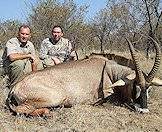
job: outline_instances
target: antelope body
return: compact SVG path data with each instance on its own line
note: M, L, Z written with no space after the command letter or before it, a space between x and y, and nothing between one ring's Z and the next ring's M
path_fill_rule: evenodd
M94 104L100 100L104 100L104 95L103 88L112 88L117 91L126 99L133 102L137 111L144 112L148 112L147 101L147 91L150 85L154 84L158 85L162 85L162 81L154 78L156 72L159 66L160 62L160 56L159 58L160 51L157 44L155 44L157 54L155 63L149 75L148 76L144 75L140 68L136 57L135 52L130 42L128 41L136 69L137 70L132 70L131 68L117 64L117 63L104 57L92 55L87 59L80 60L72 62L64 63L48 68L44 70L33 73L25 77L13 87L8 96L7 103L11 110L17 113L23 113L31 115L45 114L49 112L47 108L52 107L56 107L62 105L67 106L71 106L77 104Z

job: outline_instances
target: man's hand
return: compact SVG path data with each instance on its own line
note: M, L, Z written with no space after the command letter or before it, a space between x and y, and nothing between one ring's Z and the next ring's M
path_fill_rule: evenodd
M29 59L31 62L32 63L38 64L39 60L38 59L35 55L29 54L27 55L29 55Z
M70 55L69 60L78 60L78 57L76 51L72 51Z
M76 52L74 51L72 51L70 55L71 57L75 57L76 56Z
M29 54L29 59L31 62L31 67L33 72L37 71L37 66L39 61L37 57L31 54Z
M52 61L53 60L55 65L59 64L60 63L61 63L60 59L56 58L57 57L52 57Z

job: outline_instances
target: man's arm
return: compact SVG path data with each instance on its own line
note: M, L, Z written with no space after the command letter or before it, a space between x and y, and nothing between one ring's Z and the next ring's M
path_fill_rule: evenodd
M8 56L11 62L12 61L21 60L25 59L29 59L31 63L31 67L33 72L37 71L37 62L38 64L36 57L31 54L15 53L14 53L12 54L11 54Z
M10 61L21 60L26 59L30 59L34 61L35 59L35 57L31 54L17 53L13 53L8 56L10 60Z

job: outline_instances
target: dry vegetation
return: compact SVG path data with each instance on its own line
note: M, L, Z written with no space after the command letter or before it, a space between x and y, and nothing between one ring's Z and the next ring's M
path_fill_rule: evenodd
M99 50L99 52L108 49L113 50L126 51L128 45L122 35L126 35L132 42L138 41L140 38L137 31L144 34L156 34L160 42L162 42L161 34L162 30L161 20L162 12L157 10L161 6L155 1L138 0L140 1L121 0L117 1L113 0L107 3L107 6L98 12L91 22L85 23L84 17L88 10L87 5L84 5L80 7L75 4L73 0L63 0L63 3L58 3L58 0L38 0L38 2L35 6L31 4L31 13L28 17L28 23L31 27L32 31L32 36L31 41L35 44L35 48L39 49L40 43L43 39L50 35L51 27L54 25L61 25L64 29L65 35L73 44L75 50L79 50L79 57L82 58L87 55L89 50ZM113 98L111 98L101 106L94 107L87 105L77 105L71 108L61 108L51 111L51 117L47 118L37 117L26 117L22 115L18 116L13 116L5 106L5 101L8 91L5 87L3 79L2 77L0 80L0 132L14 131L19 132L26 132L35 131L39 132L50 131L64 131L68 132L75 131L96 131L94 132L103 131L138 131L162 131L162 87L153 87L150 94L149 103L150 114L138 114L122 105L118 105ZM21 22L15 20L11 21L8 21L0 23L0 47L2 50L9 39L17 34L17 30ZM149 43L150 39L146 38L135 45L136 49L149 52L145 49L151 49ZM148 61L141 56L140 57L144 71L149 72L153 60ZM162 64L156 76L162 78ZM122 56L127 57L131 56L126 53Z
M153 87L150 94L149 103L150 114L141 114L134 112L122 105L119 105L115 102L113 97L111 98L105 103L101 106L79 105L74 106L71 108L59 108L51 111L51 117L46 118L40 117L26 117L22 115L16 116L12 115L9 110L5 106L5 100L7 96L7 92L8 92L3 83L3 79L1 79L0 100L0 131L5 132L9 131L26 132L35 131L39 132L50 131L66 131L64 132L81 131L103 131L101 132L111 131L115 132L122 131L133 131L137 132L142 131L161 131L162 129L162 87ZM142 66L145 66L145 70L150 68L148 64L152 63L144 59L143 60ZM162 78L161 73L162 75L162 65L158 72L157 76Z

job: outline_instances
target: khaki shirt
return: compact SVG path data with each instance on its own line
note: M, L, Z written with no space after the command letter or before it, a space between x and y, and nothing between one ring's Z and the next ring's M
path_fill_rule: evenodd
M28 53L35 55L35 51L33 43L29 41L28 40L26 45L22 47L21 45L22 45L20 41L16 38L13 38L9 40L6 44L7 52L7 56L11 55L9 54L18 53L23 53L30 54Z
M66 39L62 37L57 43L52 42L52 39L51 38L47 38L42 41L41 45L40 54L39 52L40 59L44 60L45 59L52 59L52 57L57 57L62 62L66 61L66 59L68 59L72 50L72 46L68 39Z
M35 49L33 43L29 41L26 42L28 43L24 46L22 46L21 42L16 38L11 38L11 39L7 41L6 45L5 50L2 57L3 59L3 63L4 61L5 65L8 65L9 62L9 64L11 63L8 58L9 55L15 53L23 53L30 54L28 53L35 55Z

